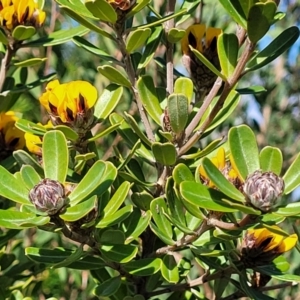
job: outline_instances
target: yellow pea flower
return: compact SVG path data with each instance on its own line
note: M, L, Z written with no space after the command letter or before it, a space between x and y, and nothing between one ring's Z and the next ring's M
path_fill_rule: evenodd
M217 50L217 40L218 36L222 33L222 29L210 27L206 28L205 24L194 24L187 28L184 36L181 41L181 46L183 54L182 60L184 65L188 71L194 84L196 91L196 101L203 100L204 97L209 91L213 85L217 77L214 73L201 62L194 54L191 50L189 46L191 46L196 49L206 57L216 68L220 70L220 65Z
M38 8L38 3L33 0L4 0L0 2L0 24L5 28L10 31L19 25L39 27L44 23L46 16L45 12Z
M0 159L2 159L6 158L11 155L14 150L16 150L24 148L25 144L24 133L16 127L15 128L15 123L18 119L12 111L11 111L4 113L0 113Z
M64 84L60 84L58 80L56 80L49 83L46 88L46 92L39 98L40 102L46 109L49 113L52 121L54 125L61 124L69 125L78 131L86 131L90 129L93 123L93 109L98 97L96 88L86 81L74 81Z
M286 252L290 250L297 244L298 238L296 234L293 234L289 236L285 236L279 233L276 233L266 228L261 228L259 229L248 229L243 240L242 245L241 254L242 252L242 259L246 264L248 266L261 265L269 263L277 257ZM271 227L276 231L280 231L280 228L275 225Z

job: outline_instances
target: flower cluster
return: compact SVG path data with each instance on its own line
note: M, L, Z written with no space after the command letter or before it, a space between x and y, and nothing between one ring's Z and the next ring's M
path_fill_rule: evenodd
M279 227L274 225L272 228L275 231L271 231L267 228L255 229L249 229L246 233L242 243L241 254L241 258L244 263L247 267L252 267L260 265L264 265L269 263L282 254L292 249L296 244L298 239L296 233L289 236L285 236L280 233L281 231Z
M136 1L128 0L108 0L108 4L109 3L115 8L113 9L117 9L117 8L123 11L126 11L130 9Z
M196 49L201 53L218 69L220 69L220 65L218 56L217 51L217 37L221 34L222 30L218 28L214 28L210 27L206 29L206 26L203 24L196 24L192 25L186 29L186 33L181 41L181 45L183 54L182 60L184 65L188 71L194 83L195 88L198 95L196 95L197 100L201 100L210 90L217 77L214 73L201 62L194 54L189 47L191 46Z
M40 102L46 109L49 112L53 125L65 124L70 126L79 133L83 132L84 133L92 127L94 121L93 112L93 107L95 104L98 96L96 88L86 81L73 81L68 83L60 84L58 80L54 80L49 83L46 88L46 92L39 98Z
M37 3L33 0L2 0L0 3L0 25L9 31L12 31L16 26L21 25L39 27L44 23L46 15L44 11L40 10Z
M24 133L16 127L15 128L15 123L18 119L12 111L8 111L8 112L0 114L0 158L1 160L11 155L14 150L16 150L24 148L25 144Z

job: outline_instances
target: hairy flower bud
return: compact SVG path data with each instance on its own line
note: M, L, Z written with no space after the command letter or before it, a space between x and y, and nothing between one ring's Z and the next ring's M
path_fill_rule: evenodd
M46 212L49 215L54 215L62 211L66 207L68 203L64 187L61 183L55 180L47 179L48 178L41 180L35 187L30 190L29 197L30 201L35 205L36 209L42 212Z
M263 172L259 170L247 176L245 183L243 187L244 194L246 195L248 201L255 207L259 209L264 212L271 210L277 200L282 194L284 190L284 180L272 172Z

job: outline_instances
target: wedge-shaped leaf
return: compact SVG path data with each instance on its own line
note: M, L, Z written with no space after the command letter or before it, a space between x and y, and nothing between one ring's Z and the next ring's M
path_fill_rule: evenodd
M285 30L277 37L265 48L259 52L248 62L247 66L246 71L252 71L260 68L268 64L279 56L288 49L295 43L299 36L299 27L294 26Z
M166 244L169 245L173 245L176 243L172 239L167 236L163 229L160 228L153 223L151 221L150 225L151 231L153 231L156 236Z
M256 215L260 215L261 213L260 211L244 204L239 202L234 202L230 200L224 199L222 199L223 202L232 208L237 210L238 211L242 212L246 214Z
M276 3L272 1L263 3L260 2L256 3L250 8L247 20L247 30L250 41L254 43L258 42L265 34L266 34L273 22L277 7Z
M126 49L128 53L131 53L137 49L143 46L150 35L151 33L151 29L149 28L145 28L147 29L138 29L130 33L126 41Z
M296 158L290 166L283 177L283 179L285 183L285 187L284 194L288 194L298 187L300 184L300 171L299 173L300 167L300 154L298 154Z
M78 220L82 218L88 214L90 212L95 209L97 209L97 196L95 195L93 196L87 200L80 203L74 206L68 207L65 213L59 216L62 220L69 222L73 222Z
M241 26L246 29L247 23L246 24L247 16L247 15L244 10L242 4L243 1L235 0L220 0L220 2L227 12L233 19L233 20Z
M174 93L179 94L183 94L188 100L188 104L190 104L192 100L193 94L193 89L194 89L192 80L188 78L183 77L179 77L175 82L174 87Z
M44 172L42 168L38 163L38 162L31 157L28 153L23 150L16 150L18 151L14 151L13 156L20 166L25 165L29 165L33 167L40 176L44 176Z
M146 259L135 260L137 261L132 261L122 265L122 269L123 268L129 273L136 276L149 276L156 273L161 269L162 261L160 258L144 258Z
M80 12L80 15L85 18L86 17L96 19L93 15L85 6L82 0L71 0L73 1L67 0L57 0L56 2L59 4L61 8L64 7L66 7L75 12Z
M16 40L22 41L31 38L36 32L36 31L35 27L31 26L27 26L19 25L14 29L12 33L12 37Z
M38 124L36 124L27 120L23 119L20 119L15 123L16 127L25 132L31 133L35 135L43 136L46 132L46 128Z
M76 11L78 11L77 9L75 11L71 9L67 7L63 6L60 8L65 12L72 18L80 24L84 26L85 27L87 32L90 30L91 30L99 34L112 40L114 40L114 37L106 31L101 28L100 27L95 25L86 18L84 18L80 13L79 15Z
M142 214L141 215L141 211L138 209L134 209L133 212L127 220L126 225L126 233L125 231L126 239L125 244L128 244L134 240L138 239L139 236L145 231L149 224L151 219L151 213L149 210Z
M140 140L144 142L147 146L151 147L151 142L141 130L139 125L138 125L136 121L131 115L124 111L125 119L130 126L131 126L132 130L136 133Z
M79 183L71 193L69 197L71 205L73 206L77 204L88 197L90 197L96 190L98 195L100 195L107 190L115 179L117 174L117 171L113 164L109 162L97 161L89 170L82 180Z
M131 185L129 182L125 181L124 181L117 190L114 194L113 196L105 207L103 211L103 217L106 217L115 213L123 203L125 200L130 189Z
M17 211L9 210L0 210L0 227L2 227L10 229L20 229L25 228L36 227L44 225L50 222L50 218L49 217L39 216L38 217L33 213L29 213Z
M232 157L232 162L235 166L235 168L238 172L241 178L245 180L248 175L260 169L259 160L258 149L254 133L249 127L245 125L235 127L231 128L229 132L229 144L230 150Z
M128 78L118 70L115 68L109 65L105 65L103 66L99 66L97 69L99 73L109 79L110 81L120 85L123 86L130 88L131 86L131 84Z
M119 277L114 277L107 280L103 282L95 288L93 292L94 294L95 295L100 298L105 297L113 296L118 290L121 285L122 282L121 277L117 276Z
M154 84L153 79L151 76L143 76L138 79L137 84L137 89L139 93L140 97L145 109L147 112L155 122L159 125L161 124L160 118L162 114L162 110L159 103Z
M135 4L132 9L126 16L128 18L133 16L142 9L146 6L152 1L150 0L137 0L136 2L136 6Z
M71 40L74 36L81 36L89 32L89 29L84 26L79 26L68 29L59 30L52 33L47 36L23 44L22 46L38 47L41 46L49 46L58 45L66 42Z
M57 268L66 267L82 258L83 257L87 255L87 251L86 253L83 249L83 244L81 244L71 255L64 260L60 262L59 262L52 266L53 268Z
M13 201L21 204L32 205L28 197L29 191L23 183L21 180L21 182L14 176L2 166L0 166L0 195L4 197Z
M100 249L101 253L105 259L112 260L110 261L121 263L126 263L132 260L136 255L138 251L138 247L137 246L127 245L102 245Z
M0 42L5 45L7 45L9 43L7 37L1 29L0 32Z
M104 228L118 224L119 224L125 220L129 217L133 210L133 206L131 205L127 205L117 211L113 214L111 214L103 218L96 226L98 228Z
M63 125L59 125L52 128L47 129L50 131L53 130L57 130L62 132L66 138L68 140L75 141L77 140L79 136L78 135L74 130L67 126Z
M179 280L179 272L176 261L175 260L173 255L165 255L162 262L161 271L162 275L166 281L170 282L171 283L177 283Z
M241 95L246 94L258 94L263 92L267 92L266 88L262 86L254 86L256 85L245 88L240 88L235 90Z
M89 144L90 142L98 140L100 138L110 134L112 132L116 130L117 130L117 129L120 125L121 124L117 124L110 126L104 130L102 131L101 131L94 136L88 139ZM95 152L94 154L93 152L94 156L95 158L96 156Z
M166 212L167 214L168 209L165 200L162 198L157 198L151 202L150 208L152 215L153 219L155 222L157 226L165 235L171 239L173 234L172 231L172 227L170 223L164 214Z
M265 172L270 171L274 172L275 174L280 175L282 167L283 160L282 155L280 149L268 146L264 148L263 148L259 155L260 163L261 170Z
M139 70L146 67L148 64L152 59L155 53L155 51L159 44L160 43L163 31L162 26L158 26L154 28L152 28L152 32L150 36L147 41L146 46L139 63L138 68Z
M180 163L176 165L176 166L173 170L173 177L176 184L178 185L183 181L194 181L194 177L191 171L185 164L181 163Z
M101 59L108 62L118 64L120 64L120 61L119 61L115 58L111 56L107 53L91 43L84 38L78 36L74 36L72 40L77 46L84 49L93 54L97 56Z
M210 70L216 75L224 80L226 80L226 79L225 75L220 72L204 55L194 48L190 46L191 50L200 61Z
M28 59L20 62L16 62L15 61L14 66L19 67L27 67L34 66L40 64L48 59L46 58L30 58L32 59Z
M192 215L196 217L201 220L205 217L203 213L202 213L197 205L190 203L192 202L186 201L181 195L180 199L182 202L187 211Z
M178 42L183 38L185 34L185 30L176 28L171 28L168 33L167 36L168 41L171 43L176 43Z
M209 178L219 190L229 197L237 201L244 202L245 202L245 198L243 194L238 190L235 188L233 184L228 181L217 167L212 163L210 159L204 157L203 162L203 166L206 173Z
M41 178L32 166L28 165L23 165L20 170L23 181L28 189L30 190L31 189L41 181Z
M150 209L150 205L153 199L154 199L153 196L145 191L144 191L140 193L133 193L131 197L132 202L139 208L143 210L143 211L147 211Z
M184 22L188 19L189 19L192 13L197 9L199 4L202 0L184 0L186 1L182 1L182 3L180 9L184 9L186 10L186 14L180 17L181 18L176 18L176 26L183 23Z
M66 182L65 181L68 169L69 153L68 154L67 142L65 136L60 131L54 130L55 131L50 131L45 134L43 140L43 151L42 149L43 157L43 162L45 173L45 178L49 178L53 180L56 180L62 183Z
M177 157L177 152L175 146L171 143L164 143L154 142L152 145L152 149L154 157L155 157L156 161L166 166L171 166L175 164Z
M167 104L167 108L170 125L174 133L179 134L183 132L187 123L189 114L188 111L188 107L189 105L187 97L183 94L172 94L168 97Z
M98 119L102 120L106 120L107 118L114 109L118 104L123 94L123 87L115 84L110 84L112 85L107 86L102 93L95 106L94 116Z
M217 40L218 54L222 71L227 78L231 76L233 73L235 69L237 62L239 47L239 45L237 37L235 34L228 34L224 33L219 36Z
M108 245L112 245L123 244L125 240L125 236L124 232L120 230L108 229L101 234L99 241L102 244Z
M65 249L61 248L51 249L53 250L47 249L41 249L33 247L27 247L25 251L26 256L32 260L38 263L43 263L51 266L52 265L60 263L66 259L76 251L72 251ZM99 269L104 267L103 260L97 257L87 256L70 264L67 268L82 270L86 270Z
M200 183L196 182L185 181L180 184L180 192L183 198L187 201L199 207L204 208L209 210L225 212L233 212L237 209L232 208L226 203L222 201L223 196L224 198L223 194L216 190L207 188L207 187Z
M114 24L117 20L117 14L115 10L109 3L104 0L95 0L89 1L89 0L84 2L87 9L91 12L93 16L102 21L109 22Z
M272 214L277 215L284 216L286 217L300 215L300 202L295 202L297 203L290 203L284 207L281 207L276 210L277 211L272 212Z

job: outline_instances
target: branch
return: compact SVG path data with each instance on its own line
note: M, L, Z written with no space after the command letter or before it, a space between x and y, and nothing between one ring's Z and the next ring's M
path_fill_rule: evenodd
M10 43L7 47L4 58L3 58L1 62L0 73L0 92L2 92L3 87L6 77L7 71L8 71L11 60L15 53L17 49L14 46L14 44L10 45Z

